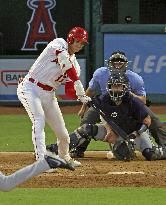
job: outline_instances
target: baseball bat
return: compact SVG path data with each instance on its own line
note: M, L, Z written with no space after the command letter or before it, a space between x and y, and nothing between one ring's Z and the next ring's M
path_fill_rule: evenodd
M92 106L103 118L110 126L113 131L118 135L120 136L125 140L129 139L127 133L122 129L114 122L107 117L99 107L99 105L96 105L94 101L93 100L89 102L88 101L89 106Z

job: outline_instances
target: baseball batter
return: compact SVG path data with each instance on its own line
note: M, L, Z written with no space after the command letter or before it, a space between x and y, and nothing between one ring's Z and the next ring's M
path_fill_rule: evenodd
M34 163L19 170L8 176L5 176L1 171L0 174L0 191L9 191L16 187L17 186L31 178L44 172L50 169L57 168L62 168L67 169L74 170L74 167L70 166L72 165L66 162L66 161L62 159L57 156L55 158L45 155L43 159L41 159Z
M80 163L72 160L69 154L69 146L70 140L68 132L65 126L65 123L55 95L55 92L62 83L66 83L66 89L67 95L76 95L79 100L83 103L87 103L90 99L90 97L86 96L82 83L79 79L80 71L80 67L75 57L75 53L80 51L88 41L88 34L86 30L80 27L75 27L68 33L67 42L61 38L57 38L50 42L37 59L22 82L18 86L17 93L18 97L25 108L29 116L32 123L32 140L34 145L34 149L36 154L36 159L42 159L46 153L45 138L45 134L44 129L45 125L45 121L47 122L57 136L58 148L58 152L59 156L67 161L71 161L75 166L79 166Z

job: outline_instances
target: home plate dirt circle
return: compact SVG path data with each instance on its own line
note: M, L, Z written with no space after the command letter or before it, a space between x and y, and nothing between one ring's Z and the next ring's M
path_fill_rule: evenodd
M75 171L64 170L62 169L57 169L56 172L50 173L44 173L31 179L19 186L23 188L92 188L115 187L161 187L166 188L166 160L150 161L145 161L141 155L138 155L136 159L133 161L128 162L118 161L114 159L107 159L106 155L108 151L87 151L85 154L85 158L76 159L81 162L82 166L75 169ZM35 158L34 153L30 152L20 152L22 153L14 152L10 153L6 152L0 152L0 169L4 174L9 175L15 171L34 162L35 162Z

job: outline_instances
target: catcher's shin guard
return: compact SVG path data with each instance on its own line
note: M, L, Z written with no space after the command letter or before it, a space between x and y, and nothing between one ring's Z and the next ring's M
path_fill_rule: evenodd
M98 127L95 125L89 124L85 124L81 126L76 130L72 133L70 135L70 150L74 148L78 147L84 143L84 142L88 140L89 141L96 135L98 131Z
M81 138L79 134L78 135L77 131L75 131L69 135L70 137L69 151L70 150L71 150L77 147L77 145L78 145L84 142L84 138ZM47 145L46 148L47 150L54 153L58 155L58 145L56 144L50 144L52 145Z
M93 138L96 135L98 131L98 127L95 125L89 124L85 124L83 125L74 131L74 132L69 135L70 139L69 149L70 151L78 147L83 144L86 140L90 141L92 137ZM57 144L50 144L52 145L48 145L47 144L46 149L51 152L56 152L54 153L58 154L58 148Z

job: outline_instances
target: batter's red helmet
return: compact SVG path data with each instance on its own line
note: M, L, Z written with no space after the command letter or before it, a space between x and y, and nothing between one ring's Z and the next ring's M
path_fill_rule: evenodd
M83 28L79 27L75 27L69 31L67 38L67 42L70 44L72 44L75 38L77 41L88 43L88 32Z

